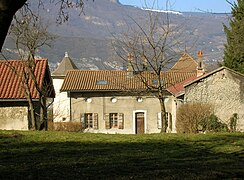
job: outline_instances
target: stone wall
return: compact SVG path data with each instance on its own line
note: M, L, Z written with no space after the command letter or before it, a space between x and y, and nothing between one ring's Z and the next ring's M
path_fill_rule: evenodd
M26 107L0 107L0 129L9 130L28 130L28 108Z
M244 131L244 106L243 93L244 89L243 88L244 80L243 76L236 74L232 72L227 69L223 69L220 71L216 72L211 75L201 79L194 83L186 87L185 100L187 103L192 102L200 102L212 104L214 108L214 113L219 117L222 122L228 123L231 116L235 113L237 113L239 117L237 124L237 130Z

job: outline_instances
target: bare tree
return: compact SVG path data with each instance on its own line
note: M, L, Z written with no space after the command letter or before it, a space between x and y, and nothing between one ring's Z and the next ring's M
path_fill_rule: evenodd
M166 113L164 99L167 85L165 79L163 72L168 69L169 65L173 63L178 56L180 52L180 44L184 41L184 37L182 33L181 28L175 25L171 24L170 19L169 13L157 13L152 11L148 11L148 24L140 24L139 22L132 18L131 19L134 25L128 27L128 32L125 33L118 36L114 36L113 45L117 54L126 62L128 63L128 70L140 77L140 81L142 81L146 88L148 92L154 93L159 100L161 108L162 129L161 130L162 132L166 132L167 125L166 118ZM148 79L149 75L152 81L153 78L153 82L149 82ZM125 57L128 53L129 58Z
M47 109L45 97L46 97L48 92L52 85L46 81L42 82L44 83L41 88L35 73L36 68L36 64L35 57L37 49L44 46L50 46L50 44L55 38L55 36L50 34L47 30L47 25L44 26L40 19L41 18L32 18L36 16L22 16L19 18L15 16L13 25L11 27L11 33L15 36L16 47L21 60L23 65L22 68L22 74L19 75L23 77L22 82L24 89L26 98L28 102L31 116L31 129L40 129L42 124L44 123L44 126L47 130L47 119L44 117L47 117ZM34 87L39 94L39 98L40 110L38 110L39 114L38 122L36 118L37 111L33 104L32 96L31 92L30 81L34 82Z
M32 11L29 8L29 4L28 0L0 0L0 48L1 51L6 35L7 37L8 30L15 14L21 7L25 7L28 13ZM68 12L66 10L69 8L78 7L76 8L81 8L81 13L84 6L84 0L78 0L74 2L71 0L49 0L51 2L49 3L54 3L56 4L58 9L59 9L59 13L57 15L57 21L60 23L68 20L69 16ZM38 0L38 7L42 6L44 2L48 0L39 0Z

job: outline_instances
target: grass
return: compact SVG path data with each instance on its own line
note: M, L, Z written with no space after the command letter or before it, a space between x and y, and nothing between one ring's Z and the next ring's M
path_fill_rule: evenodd
M244 179L244 134L240 133L221 134L162 134L140 135L119 135L91 134L60 132L5 131L0 131L0 179L103 179Z

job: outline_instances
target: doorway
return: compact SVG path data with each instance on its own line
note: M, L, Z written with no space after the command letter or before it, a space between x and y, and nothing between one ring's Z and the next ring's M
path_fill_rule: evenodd
M136 134L144 134L145 130L145 124L144 126L145 122L145 113L143 112L136 112L135 115L135 126Z

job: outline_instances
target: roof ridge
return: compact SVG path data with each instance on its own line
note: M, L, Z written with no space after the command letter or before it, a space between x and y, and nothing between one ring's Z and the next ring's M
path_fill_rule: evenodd
M7 61L7 62L10 61L18 61L16 62L23 61L27 61L23 59L24 60L18 59L3 59L1 60L0 61L0 62ZM33 59L36 61L48 61L48 59L46 58L43 58L39 59Z
M226 69L232 72L233 73L237 74L243 77L244 77L244 74L243 74L239 72L229 68L225 66L220 66L222 67L217 68L212 71L205 74L201 76L200 76L193 81L185 84L184 87L188 86L193 83L197 82L199 80L207 77L211 75L224 69Z

